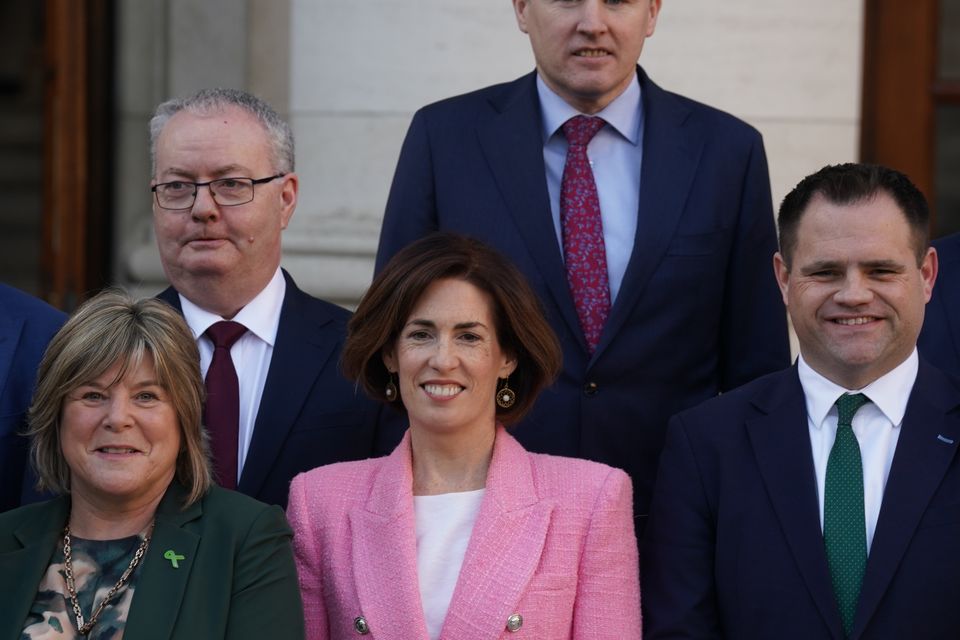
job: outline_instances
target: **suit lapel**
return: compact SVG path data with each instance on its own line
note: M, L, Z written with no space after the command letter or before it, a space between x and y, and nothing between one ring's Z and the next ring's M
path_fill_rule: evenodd
M501 427L498 431L487 479L486 490L440 636L442 640L471 640L478 637L497 638L503 633L507 619L513 613L524 613L517 610L522 595L540 561L554 505L552 501L540 500L536 492L529 454Z
M859 637L884 595L928 505L955 457L960 435L960 416L952 412L960 403L960 395L943 374L922 361L903 422L882 502L875 535L868 560L851 639Z
M353 575L360 609L347 615L364 616L370 626L370 637L375 640L397 639L412 640L426 640L428 636L419 591L415 523L412 492L412 463L409 431L393 453L385 459L375 479L367 502L348 513L351 530Z
M69 512L69 497L59 497L37 509L31 519L17 528L13 534L21 548L0 554L0 601L4 613L0 618L0 638L19 638L28 612L37 594L36 590L50 562L56 546L62 542L62 534Z
M184 491L179 485L173 484L158 507L154 534L137 585L126 628L127 636L149 639L166 639L171 637L199 541L197 536L181 529L183 524L200 516L201 508L198 502L185 511L179 510ZM69 513L70 499L64 496L50 501L31 519L14 532L23 549L0 555L0 575L18 578L0 580L0 602L5 603L3 609L13 615L0 616L0 637L18 637L30 606L36 595L36 589L23 589L24 584L38 585L59 540ZM169 549L184 557L176 571L163 555Z
M678 225L697 170L704 143L703 135L686 123L690 110L650 80L638 66L644 111L643 158L640 182L639 207L635 241L620 291L611 311L594 356L594 361L611 342L630 315L652 275L662 260Z
M182 528L185 524L202 516L202 506L198 501L183 511L180 507L186 492L180 485L173 483L158 506L154 531L128 617L126 636L149 639L171 639L196 555L200 537ZM168 550L183 558L177 560L178 567L174 568L172 562L164 557Z
M302 408L316 379L333 353L338 340L318 340L318 327L328 323L330 319L317 313L303 303L307 295L300 291L285 270L286 289L275 343L266 382L258 411L252 438L238 486L240 492L254 496L258 494Z
M330 319L306 304L308 296L300 290L287 272L283 271L286 287L277 334L266 382L258 410L253 434L238 486L239 491L248 495L257 496L296 419L308 397L311 387L333 353L336 340L318 340L317 328L327 324ZM169 287L157 296L182 314L179 295L175 289Z
M175 309L179 313L182 315L182 307L178 292L172 287L168 287L155 297L165 302Z
M595 360L625 323L650 278L663 257L678 224L697 169L704 142L703 137L685 123L690 111L655 84L638 68L644 104L644 144L638 221L634 246L621 288L594 356ZM520 79L515 89L494 106L499 115L478 129L480 143L494 177L522 236L562 316L573 334L581 337L581 347L586 348L568 285L561 251L556 242L543 241L555 237L544 170L540 107L536 91L535 73Z
M530 254L537 266L561 316L575 336L580 336L581 347L586 349L576 311L568 285L561 251L555 240L556 236L550 205L543 158L542 118L536 88L535 73L530 73L513 85L513 90L492 106L499 114L478 128L479 141L501 193Z
M842 627L832 588L820 526L819 507L803 391L795 367L772 380L770 386L754 397L754 404L762 414L746 423L748 435L759 469L784 535L795 559L797 567L816 605L835 638L842 638Z

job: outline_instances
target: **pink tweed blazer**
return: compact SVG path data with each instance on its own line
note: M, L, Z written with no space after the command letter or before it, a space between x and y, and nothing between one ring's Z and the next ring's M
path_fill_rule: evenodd
M541 640L632 640L641 638L637 545L632 518L632 488L626 473L595 462L530 453L499 427L489 470L485 493L440 636L442 640L534 639ZM359 638L354 621L362 616L370 627L367 637L376 640L428 640L418 582L409 434L389 457L324 466L297 476L292 482L288 507L309 638L314 640ZM507 631L507 620L514 614L522 615L522 626L516 632Z

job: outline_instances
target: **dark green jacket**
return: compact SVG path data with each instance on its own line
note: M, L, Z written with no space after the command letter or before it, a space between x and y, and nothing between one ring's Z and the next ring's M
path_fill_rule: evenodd
M292 534L280 507L268 506L243 495L214 486L206 496L185 510L180 510L186 491L174 482L158 506L154 534L139 577L124 634L128 639L145 640L227 639L232 640L272 638L279 640L296 640L304 637L303 613L290 541ZM26 506L0 514L0 640L18 640L38 586L56 546L62 543L62 532L71 506L68 495L45 502ZM171 561L163 557L168 550L184 557L175 569Z

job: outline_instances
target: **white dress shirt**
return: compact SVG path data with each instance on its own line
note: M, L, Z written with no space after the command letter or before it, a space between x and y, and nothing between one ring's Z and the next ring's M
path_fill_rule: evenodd
M438 640L456 586L473 528L485 493L485 489L425 496L413 496L416 525L417 559L419 586L428 634L431 640Z
M834 403L844 393L864 393L871 401L860 408L853 417L852 428L860 447L864 481L864 498L867 550L871 548L885 487L893 460L906 408L918 371L918 356L915 348L913 353L893 370L861 389L848 390L830 381L815 371L806 363L801 355L798 360L798 371L805 398L812 452L817 484L821 530L823 526L825 481L828 459L836 437L838 417L838 411Z
M249 330L231 346L230 354L238 376L239 388L239 405L238 462L238 481L247 456L270 364L278 330L281 308L285 293L286 283L279 266L273 277L263 290L231 319L244 325ZM205 310L180 295L180 300L184 318L195 336L200 354L201 373L205 378L212 359L214 347L211 339L203 334L212 324L225 319L218 315Z
M634 245L639 207L640 173L642 164L643 114L640 86L635 73L631 84L605 108L594 115L605 120L609 124L600 130L588 145L587 152L598 192L607 262L611 303L616 300ZM558 242L562 252L562 228L560 222L560 193L568 143L560 128L570 118L581 114L550 89L538 74L537 87L542 113L544 147L543 152L552 214Z

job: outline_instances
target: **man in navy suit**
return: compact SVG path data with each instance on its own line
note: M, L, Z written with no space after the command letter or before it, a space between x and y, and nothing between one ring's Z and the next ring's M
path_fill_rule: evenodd
M236 452L235 470L218 479L224 484L266 502L285 506L290 481L295 474L329 462L366 458L398 441L400 433L378 433L378 408L339 374L338 362L349 312L302 292L281 266L281 236L296 208L299 182L295 171L292 130L268 104L243 91L215 89L160 104L151 123L155 229L163 267L172 286L159 296L181 311L196 336L205 377L215 357L211 327L224 320L240 323L240 335L227 349L236 375L238 406L233 407L235 430L222 460ZM216 463L219 434L212 443ZM208 429L211 402L207 401Z
M661 0L604 1L512 0L520 29L530 36L537 71L519 79L427 106L415 114L399 159L385 215L377 261L378 270L399 248L434 230L458 231L486 241L514 260L538 294L564 351L564 368L556 386L542 395L529 418L516 428L516 436L530 450L595 459L624 469L634 478L638 533L642 531L668 418L679 411L790 363L785 314L766 269L776 244L768 174L762 139L756 130L726 114L661 89L636 65L646 37L653 35ZM584 241L566 211L564 174L592 174L601 223L592 228L599 241ZM599 130L587 145L588 162L568 163L567 123L581 115L601 117ZM571 257L587 244L600 266L598 295L582 304ZM599 322L589 319L599 309Z
M960 555L954 552L960 532L960 382L918 357L916 342L938 270L937 253L928 244L928 208L923 196L902 174L883 167L849 164L827 167L803 180L785 199L779 212L780 246L773 267L801 347L797 366L762 378L678 415L671 421L654 496L642 566L645 638L842 639L960 638Z
M8 286L0 284L0 512L21 505L21 488L25 489L24 496L32 495L31 487L24 487L26 466L28 442L22 434L26 424L26 415L34 390L37 367L49 341L66 319L66 315L41 301Z
M918 347L921 353L928 361L944 371L960 376L960 232L937 240L932 243L938 253L940 274L930 302L927 307L924 323L918 342Z

